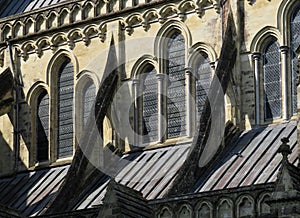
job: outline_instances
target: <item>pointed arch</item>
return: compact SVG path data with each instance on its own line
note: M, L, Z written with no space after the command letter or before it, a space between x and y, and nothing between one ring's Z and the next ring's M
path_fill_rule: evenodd
M25 28L24 33L25 35L29 34L34 33L35 29L35 22L33 18L31 17L30 17L26 19L24 23L25 23Z
M198 55L202 53L208 54L207 55L208 57L211 62L215 62L217 59L217 55L215 51L211 46L206 43L202 42L199 42L191 46L190 51L190 53L188 57L188 66L194 66L198 59Z
M42 30L45 30L46 28L46 19L44 15L45 14L39 14L36 19L35 27L35 31L38 32Z
M83 20L94 17L95 13L94 14L95 9L94 11L95 6L92 2L88 1L87 1L82 8L83 8L82 13L82 18Z
M283 38L281 34L277 28L270 26L266 26L257 33L253 39L250 46L250 50L253 52L258 52L262 53L265 44L269 39L271 37L276 38L281 46L283 43Z
M4 41L10 37L11 35L12 37L12 25L10 24L5 24L2 28L2 32L1 37L3 42Z
M158 215L159 218L171 218L173 217L173 213L172 212L169 208L165 206L166 207L163 207L160 211Z
M204 201L200 202L197 206L196 212L196 216L199 217L212 218L213 216L213 212L212 214L213 209L213 205L209 202L207 201Z
M90 115L90 114L93 110L92 106L93 106L97 93L100 84L97 76L94 72L88 71L81 71L77 76L77 80L75 90L77 94L75 99L76 103L75 104L77 109L76 114L76 118L75 122L77 127L76 132L77 138L79 139L81 134L84 130L85 125L86 121Z
M54 28L58 26L58 17L59 17L57 12L56 11L53 11L49 12L49 13L46 20L47 25L46 28L49 29Z
M249 195L241 195L237 200L237 217L253 217L255 212L254 207L254 199Z
M131 72L131 78L138 79L138 76L141 70L142 70L149 64L153 65L156 69L158 69L158 65L157 60L154 56L150 55L144 55L138 59L133 66Z
M289 41L290 37L290 32L285 30L288 30L290 26L289 21L290 23L291 18L295 8L298 7L299 3L299 1L297 0L283 0L280 5L278 10L277 17L277 25L279 30L283 35L283 45L287 45Z
M257 203L258 201L257 205L258 215L262 216L266 216L270 214L271 210L270 206L268 202L269 202L271 198L271 194L269 193L263 192L265 193L261 193L258 198Z
M189 204L184 204L179 208L178 212L179 216L179 218L192 218L193 215L192 208Z
M50 102L52 106L50 115L53 122L51 125L52 128L58 131L52 131L50 138L52 139L51 144L52 161L56 161L56 159L71 157L73 155L74 143L74 133L76 130L74 123L75 108L74 93L75 95L74 88L76 83L75 78L78 70L78 66L77 61L75 57L72 53L67 50L62 49L56 52L53 57L50 61L48 65L47 72L47 76L49 84L51 88L50 92L52 97Z
M35 165L36 163L48 161L49 159L49 130L50 118L49 114L50 110L49 99L49 87L43 81L38 81L32 85L27 94L26 99L29 104L31 108L31 124L32 136L31 141L33 146L31 146L30 151L30 155L29 159L30 165Z
M192 36L188 28L184 23L177 20L173 20L171 19L162 26L157 34L154 44L154 56L161 58L164 58L165 56L164 52L162 48L166 47L166 46L168 42L168 37L175 31L182 32L180 33L184 36L186 48L189 48L192 44ZM186 50L186 57L188 56ZM186 62L187 64L187 60L186 58Z
M59 14L59 20L58 25L60 26L64 25L69 24L70 20L70 11L68 9L64 8L64 10L63 8Z
M221 199L218 204L217 209L217 217L220 217L233 218L233 202L229 199Z
M17 37L25 35L24 34L24 23L20 22L22 21L17 21L13 26L13 37Z

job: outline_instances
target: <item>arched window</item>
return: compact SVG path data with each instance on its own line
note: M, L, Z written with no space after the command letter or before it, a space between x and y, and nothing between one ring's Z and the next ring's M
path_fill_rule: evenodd
M252 201L251 201L246 197L244 197L241 201L238 206L238 217L253 217L254 215L254 206Z
M192 217L192 213L190 209L186 206L183 206L179 212L179 218L191 218Z
M263 77L264 83L263 81L264 95L264 120L270 120L274 118L280 118L282 113L282 93L281 95L282 86L280 64L280 55L278 42L274 39L271 39L266 45L264 49L263 56Z
M196 94L197 114L197 120L200 118L206 98L208 94L210 86L212 74L211 76L211 69L210 62L207 55L203 53L201 53L198 58L195 67L196 75Z
M57 149L57 154L58 158L62 158L72 156L73 152L73 111L74 80L74 71L72 63L67 59L62 65L59 71L58 76L57 106L58 117L57 124L58 128Z
M158 107L157 88L157 84L156 71L153 66L148 66L148 68L146 68L145 72L141 74L141 82L140 82L142 94L142 115L141 124L142 130L141 128L142 136L142 142L145 143L154 142L158 140Z
M232 206L231 206L227 200L223 200L225 201L222 201L218 208L218 218L232 218L233 216Z
M38 97L37 102L37 106L36 110L37 114L36 119L36 142L37 146L36 157L37 162L41 162L46 161L49 159L49 147L48 149L49 141L49 98L48 94L44 89L41 94Z
M86 124L92 110L92 107L95 101L96 95L96 89L95 85L92 80L89 80L85 85L82 91L82 123L84 128Z
M172 214L168 208L164 208L160 213L158 217L161 218L171 218L172 216Z
M211 208L209 207L207 203L203 203L198 210L198 214L197 218L211 218L212 216Z
M266 195L263 195L261 199L260 199L258 203L259 211L258 211L260 216L263 216L261 217L269 215L271 213L271 209L269 204L266 202L270 201L270 195L268 194L264 194Z
M293 13L291 19L291 35L290 33L291 39L290 38L291 46L291 61L292 67L291 65L292 73L292 112L294 115L297 111L297 85L296 83L299 69L298 68L298 59L296 51L299 48L300 44L300 4L295 11Z
M167 46L167 72L169 80L167 86L167 127L167 137L170 138L186 135L186 120L185 97L185 40L183 36L180 32L176 31L170 36Z

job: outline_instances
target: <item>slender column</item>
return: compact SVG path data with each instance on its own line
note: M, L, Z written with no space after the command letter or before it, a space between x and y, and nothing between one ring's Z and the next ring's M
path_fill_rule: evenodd
M255 86L255 113L256 119L255 117L256 123L256 125L259 125L260 123L260 75L259 77L260 71L260 62L261 54L257 52L256 52L252 54L252 57L254 61L254 68Z
M139 144L139 114L138 99L139 91L138 93L139 85L139 81L138 79L134 79L133 82L133 86L134 104L134 146L138 146Z
M166 121L164 110L163 100L164 96L164 79L165 75L163 74L157 74L156 77L157 77L158 87L158 141L162 143L163 142L166 129L166 124L165 119Z
M193 129L193 120L196 120L194 119L193 118L193 113L194 109L193 105L194 105L192 101L193 101L192 83L191 79L192 75L192 69L190 68L186 68L185 71L185 75L186 101L186 133L187 137L192 137Z
M289 97L288 89L289 85L288 84L288 72L287 67L288 69L288 62L287 64L288 57L287 59L289 48L286 46L282 46L280 47L281 55L281 67L282 83L283 91L282 89L283 98L282 96L283 108L283 116L282 116L284 120L288 120L289 114L288 95Z

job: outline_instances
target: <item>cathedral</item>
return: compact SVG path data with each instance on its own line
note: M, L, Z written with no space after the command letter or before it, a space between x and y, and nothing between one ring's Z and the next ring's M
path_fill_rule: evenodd
M300 54L300 0L22 0L0 0L0 218L24 218L29 217L52 218L267 218L300 218L300 169L298 136L300 132L300 84L299 68Z

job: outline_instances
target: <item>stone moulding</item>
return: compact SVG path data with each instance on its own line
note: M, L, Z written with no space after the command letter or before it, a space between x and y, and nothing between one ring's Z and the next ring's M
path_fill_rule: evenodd
M117 17L120 21L122 29L129 35L133 34L135 28L141 27L147 32L151 26L152 22L159 22L162 24L170 18L179 18L179 20L184 21L187 14L195 14L201 18L205 10L214 8L218 12L219 0L192 0L178 1L175 3L164 4L164 0L150 1L141 0L139 5L127 5L129 1L105 1L87 0L83 1L67 1L51 6L28 12L18 15L14 15L0 20L0 28L1 32L0 47L5 47L4 41L9 39L18 44L20 56L26 61L27 55L35 52L40 58L46 48L55 51L59 45L68 45L70 49L74 48L76 42L83 41L87 47L92 37L99 37L100 41L104 42L106 38L106 24L113 18ZM49 33L58 31L62 34L53 36L52 38L44 39L43 43L40 43L39 38L42 38ZM26 41L33 38L38 39L29 46ZM129 13L133 7L136 13ZM78 29L75 33L71 30ZM79 28L85 25L84 29Z

